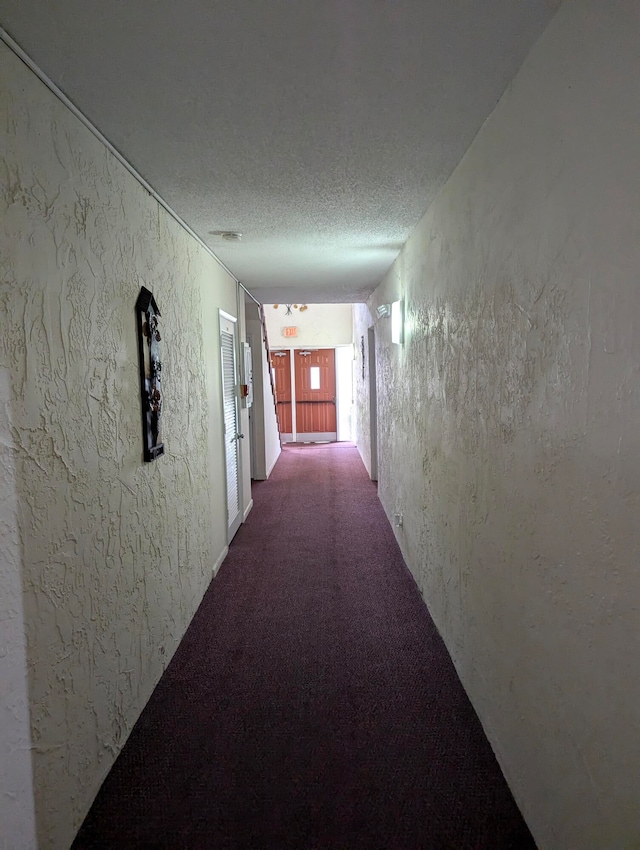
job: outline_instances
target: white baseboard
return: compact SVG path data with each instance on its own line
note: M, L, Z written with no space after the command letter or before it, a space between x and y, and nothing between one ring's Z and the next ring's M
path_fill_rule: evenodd
M228 553L228 546L225 546L220 555L216 561L214 565L213 572L213 577L215 578L222 564Z
M337 438L337 432L311 432L307 433L303 432L296 432L296 442L302 443L313 442L335 442Z
M280 457L281 451L280 449L275 459L273 461L270 467L266 472L266 478L268 479L272 472L279 457Z
M243 523L247 518L253 506L253 499L251 499L244 512L243 519Z

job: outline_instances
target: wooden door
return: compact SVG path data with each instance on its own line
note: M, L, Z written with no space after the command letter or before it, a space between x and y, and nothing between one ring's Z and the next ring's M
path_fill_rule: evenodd
M281 440L285 442L293 440L292 413L291 376L290 351L271 351L271 360L275 384L277 414Z
M336 393L335 352L332 348L320 350L296 350L295 357L296 431L298 440L305 441L336 440Z

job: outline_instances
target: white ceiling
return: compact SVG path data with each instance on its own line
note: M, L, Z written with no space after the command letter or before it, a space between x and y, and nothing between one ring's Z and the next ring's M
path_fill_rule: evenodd
M261 301L363 301L388 269L402 245L458 162L557 8L561 0L229 0L0 0L0 24ZM209 233L216 230L239 230L244 234L241 243L227 243Z

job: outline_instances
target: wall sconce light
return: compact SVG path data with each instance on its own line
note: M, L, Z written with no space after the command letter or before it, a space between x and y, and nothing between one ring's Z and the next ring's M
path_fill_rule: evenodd
M397 301L392 303L391 308L391 333L392 343L401 345L404 341L404 301Z
M376 312L377 318L387 318L391 316L391 304L381 304L376 308Z

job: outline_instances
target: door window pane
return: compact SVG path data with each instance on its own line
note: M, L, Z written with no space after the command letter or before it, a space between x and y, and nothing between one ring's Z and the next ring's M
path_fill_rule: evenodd
M310 390L320 390L320 366L311 366L310 369Z

